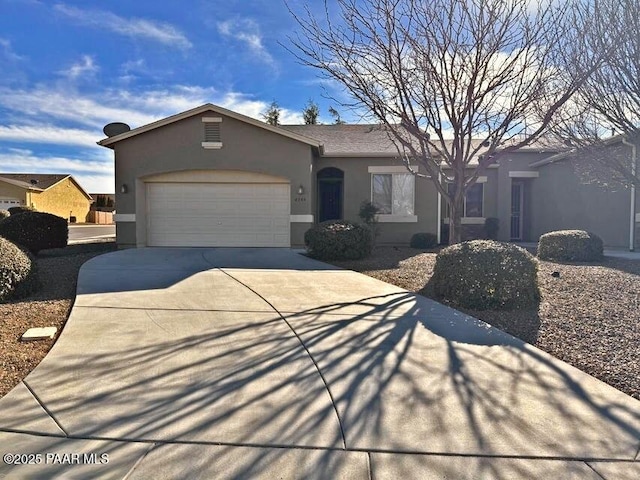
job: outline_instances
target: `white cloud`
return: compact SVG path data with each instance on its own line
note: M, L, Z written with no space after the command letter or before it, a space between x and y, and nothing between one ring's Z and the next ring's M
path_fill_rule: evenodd
M73 81L78 78L83 76L87 76L95 74L99 69L98 65L94 64L94 58L88 55L83 55L80 61L72 65L68 69L57 72Z
M4 38L0 38L0 52L2 52L3 56L12 61L19 61L24 59L24 57L16 53L13 49L12 45L10 41Z
M63 4L54 5L55 10L75 20L83 25L105 29L121 35L136 38L142 38L182 49L192 48L192 44L185 35L171 24L140 18L124 18L108 11L93 9L83 9Z
M260 30L259 26L254 20L243 18L245 19L231 19L217 24L218 31L222 36L233 38L244 43L255 57L267 64L274 66L276 65L275 59L267 50L263 43L263 39Z
M67 128L63 128L51 125L0 125L0 140L10 142L33 143L52 144L82 146L87 147L95 145L96 142L102 138L101 133L94 131Z
M95 128L101 128L107 123L115 121L123 121L137 125L149 123L159 118L157 113L149 113L138 108L140 103L137 95L126 92L101 92L93 97L68 90L56 88L38 87L32 90L24 90L0 89L0 105L27 117L46 116Z
M268 108L269 102L255 99L239 92L220 92L210 87L177 85L167 89L139 92L124 90L109 90L89 95L57 88L38 87L32 90L24 90L0 89L0 106L13 111L23 119L20 123L25 124L37 117L50 117L49 125L58 122L70 122L91 128L93 130L77 130L69 129L68 144L75 139L85 138L93 131L100 131L105 124L116 121L124 122L134 128L198 106L210 102L262 121L261 114ZM282 108L281 123L302 123L302 117L300 112ZM17 137L21 133L13 130L19 127L5 127L5 136ZM56 132L60 128L51 126ZM41 128L41 124L34 127Z

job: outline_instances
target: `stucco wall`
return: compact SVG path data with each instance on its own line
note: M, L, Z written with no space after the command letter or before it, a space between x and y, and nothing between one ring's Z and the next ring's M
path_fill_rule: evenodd
M628 247L630 208L630 192L626 188L615 191L592 184L584 184L574 172L571 161L562 161L539 168L539 177L532 185L532 233L536 239L542 234L550 231L562 229L583 229L598 234L607 246L616 247Z
M119 246L145 246L146 239L145 177L170 172L189 170L230 170L263 173L288 179L291 186L291 215L311 215L311 201L307 198L312 189L311 171L312 149L309 145L211 111L123 140L115 145L116 165L116 193L117 215L135 215L135 226L124 226L122 222L118 222L117 239ZM223 147L218 150L203 148L201 144L204 140L204 127L201 117L219 117L223 119L220 129ZM303 241L300 227L291 225L291 245L301 245ZM297 189L303 185L305 201L298 201ZM120 192L123 183L129 188L126 194Z
M31 204L36 210L53 214L59 216L68 220L72 216L76 217L77 222L85 222L90 209L91 201L80 191L76 185L70 178L66 178L43 192L31 192Z
M333 167L341 169L344 173L344 197L343 206L345 220L360 221L358 215L360 206L364 200L371 201L371 175L367 167L397 167L403 165L399 160L391 158L319 158L314 167L314 174L326 167ZM415 185L415 215L417 215L417 223L379 223L379 231L378 244L408 244L413 234L419 232L437 233L437 194L436 189L430 179L416 178ZM317 196L314 192L314 214L317 218ZM420 170L422 174L425 170Z

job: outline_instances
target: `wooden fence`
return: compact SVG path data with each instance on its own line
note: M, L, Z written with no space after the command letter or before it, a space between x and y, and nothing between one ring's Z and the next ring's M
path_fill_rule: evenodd
M102 224L113 224L113 212L106 212L91 210L88 215L87 219L87 223Z

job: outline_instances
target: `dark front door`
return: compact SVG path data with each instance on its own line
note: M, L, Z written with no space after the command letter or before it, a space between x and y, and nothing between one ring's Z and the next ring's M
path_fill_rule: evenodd
M333 220L342 219L343 213L343 171L333 168L327 168L318 172L318 221L321 222L329 220Z

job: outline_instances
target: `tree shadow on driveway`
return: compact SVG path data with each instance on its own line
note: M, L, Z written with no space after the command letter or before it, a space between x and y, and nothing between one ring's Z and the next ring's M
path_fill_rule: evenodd
M633 460L640 444L640 403L527 344L480 321L417 295L368 279L367 288L380 284L380 293L307 307L280 308L262 279L251 286L242 284L264 298L264 308L230 311L203 309L176 310L124 307L76 307L61 338L47 358L25 381L70 437L156 442L158 451L168 451L156 461L168 463L170 444L193 444L247 447L245 460L239 468L239 477L250 477L290 448L304 451L313 467L330 477L350 459L342 453L368 452L492 457L606 459ZM1 402L0 428L17 430L27 419L20 417L20 406L10 404L10 394ZM347 282L354 273L326 270L324 282ZM221 449L219 454L224 458L231 458L232 449ZM235 279L238 273L231 271L226 274Z

